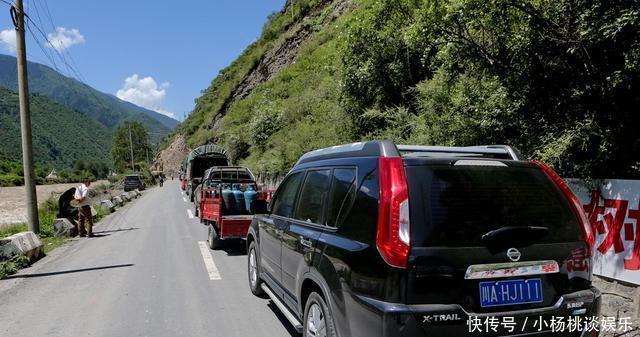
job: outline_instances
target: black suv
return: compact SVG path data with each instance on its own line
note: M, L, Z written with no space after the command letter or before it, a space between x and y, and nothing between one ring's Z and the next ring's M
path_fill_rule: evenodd
M256 216L248 232L248 274L251 291L258 296L266 292L297 330L307 336L371 337L376 336L551 336L553 319L580 320L580 324L599 314L600 292L591 286L591 251L593 235L580 203L560 177L542 163L520 160L518 152L508 146L446 147L396 146L392 141L371 141L316 150L303 155L278 188L265 215ZM552 335L577 336L597 336L597 332L584 333L582 327L579 331L567 329Z
M125 192L137 189L140 190L144 190L146 187L146 183L145 185L144 178L140 175L126 175L123 180L124 190Z

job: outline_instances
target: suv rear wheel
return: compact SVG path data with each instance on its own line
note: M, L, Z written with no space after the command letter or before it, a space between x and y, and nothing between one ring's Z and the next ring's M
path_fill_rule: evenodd
M258 262L257 247L254 240L249 246L248 257L248 273L249 285L252 293L257 296L261 296L265 293L261 287L262 281L260 278L260 271Z
M304 316L303 337L336 337L335 326L334 326L331 312L323 298L317 292L311 292L305 306Z

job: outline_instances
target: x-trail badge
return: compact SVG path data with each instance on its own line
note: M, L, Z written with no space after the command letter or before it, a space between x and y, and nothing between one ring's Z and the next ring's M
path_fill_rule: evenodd
M515 248L509 248L507 251L507 255L510 260L514 262L520 261L521 255L520 251Z

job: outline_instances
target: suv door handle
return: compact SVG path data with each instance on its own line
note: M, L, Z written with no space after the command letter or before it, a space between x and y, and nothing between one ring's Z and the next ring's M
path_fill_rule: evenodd
M302 236L300 236L300 241L301 245L306 247L309 248L313 248L313 244L311 240L307 239L306 239Z

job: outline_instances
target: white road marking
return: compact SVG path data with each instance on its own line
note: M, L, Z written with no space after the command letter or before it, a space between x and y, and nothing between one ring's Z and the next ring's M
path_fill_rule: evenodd
M194 215L191 209L187 209L187 213L189 218L192 219L194 218Z
M221 280L220 274L216 266L210 251L205 241L199 241L198 243L201 253L203 257L205 266L207 270L210 280Z

